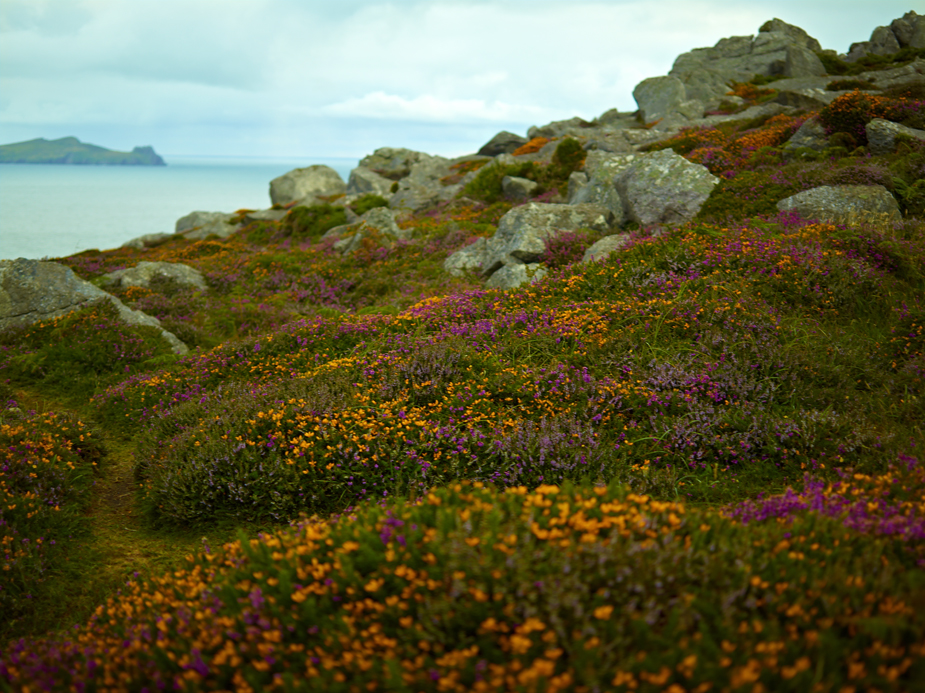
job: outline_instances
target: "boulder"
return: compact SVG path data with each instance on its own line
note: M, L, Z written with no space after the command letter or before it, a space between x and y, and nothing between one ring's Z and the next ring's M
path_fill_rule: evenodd
M823 186L807 190L777 202L777 208L781 211L795 212L805 219L814 219L835 224L844 224L861 222L867 220L887 221L889 223L901 222L901 215L897 202L887 189L879 185L868 186L860 185L845 185L841 186Z
M583 188L589 183L589 177L587 173L583 171L573 171L569 177L568 183L567 200L568 204L575 204L581 201L579 197L582 193Z
M925 131L912 128L876 117L865 126L868 142L868 147L871 154L878 155L886 155L895 151L898 137L904 136L925 141Z
M629 234L613 234L600 239L587 249L583 255L582 262L585 263L604 260L613 252L623 247L629 239Z
M643 227L655 225L680 225L688 222L695 216L719 180L702 165L694 164L669 149L637 157L616 179L615 184L628 218Z
M346 190L347 196L355 196L372 193L387 198L391 194L391 188L394 182L363 166L359 166L352 170L348 179Z
M529 140L538 137L543 137L551 139L561 138L568 135L575 136L580 136L584 134L584 130L592 126L592 124L582 118L576 116L567 120L555 121L541 127L533 126L528 129L527 136Z
M200 240L212 235L222 238L226 238L234 233L239 227L231 222L235 215L218 212L195 211L179 219L175 226L175 233L191 240Z
M396 181L409 175L414 165L430 155L417 151L401 148L384 147L375 150L373 154L366 156L359 162L359 166L369 170L391 181Z
M817 117L813 117L807 119L793 135L789 138L783 147L784 153L791 153L799 149L807 148L816 151L821 151L827 147L828 139L824 127Z
M509 265L498 269L485 283L486 288L506 290L512 289L527 283L536 283L547 275L547 271L544 265L537 263Z
M144 249L158 246L170 239L174 235L166 233L155 233L151 234L145 234L130 240L120 246L126 248Z
M421 210L452 198L462 189L462 183L446 185L441 180L452 175L450 167L452 163L449 159L424 154L412 166L409 174L398 181L398 189L389 199L389 206L394 209L403 209L413 211Z
M922 16L913 11L909 11L901 18L896 19L891 23L890 27L900 46L904 48L909 47L920 49L925 48L925 16Z
M641 118L646 124L665 118L669 114L677 112L678 107L687 100L685 86L677 77L667 76L647 78L635 86L633 96L637 104Z
M385 207L376 207L362 215L353 223L333 228L326 232L322 238L334 237L338 239L333 245L334 249L346 255L352 253L359 248L364 239L371 236L375 236L383 247L389 247L397 240L406 240L412 236L411 230L399 229L395 219L395 212Z
M325 202L320 198L346 194L346 185L340 175L331 167L324 165L313 165L308 167L295 169L270 181L269 194L273 205L289 205L296 202L309 206Z
M478 150L478 154L481 155L494 157L503 153L511 153L528 141L526 138L507 131L501 131Z
M612 216L611 225L617 227L622 226L626 220L624 204L615 185L616 177L630 167L639 155L629 154L614 154L598 151L592 151L587 154L584 166L584 172L587 177L587 182L579 187L576 180L575 192L572 194L572 183L570 179L569 204L591 203L606 208Z
M539 184L531 180L524 178L512 176L504 176L501 182L503 194L508 198L519 201L524 201L532 197L537 189L539 188Z
M584 228L600 231L609 230L609 211L599 205L581 204L576 205L527 203L508 212L501 218L496 233L488 242L482 269L483 275L490 276L505 265L528 264L538 261L545 251L546 241L565 231L574 231Z
M803 47L813 52L818 52L822 50L821 44L814 38L801 28L787 23L777 18L773 18L759 28L759 33L779 32L788 36L794 43Z
M116 307L121 320L131 326L149 326L157 328L176 354L188 353L188 348L175 335L163 329L157 319L142 312L130 309L114 296L80 278L69 268L58 263L30 260L20 258L16 260L0 260L0 329L24 326L62 316L98 301L108 300Z
M488 239L481 237L474 242L448 256L443 265L445 271L454 276L461 277L467 274L481 272L485 260L488 247Z
M204 276L197 270L187 265L179 263L141 261L135 267L111 272L100 277L99 282L101 286L136 286L148 288L154 279L169 279L181 285L201 290L206 290L207 286Z

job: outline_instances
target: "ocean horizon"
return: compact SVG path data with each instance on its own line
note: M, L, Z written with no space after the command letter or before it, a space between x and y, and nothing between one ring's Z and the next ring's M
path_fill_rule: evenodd
M48 164L0 164L0 259L49 259L63 257L90 249L104 250L118 247L136 237L151 233L173 233L178 219L193 211L232 212L241 208L264 209L270 207L269 182L292 169L317 164L331 165L346 181L359 160L351 158L275 158L224 156L164 156L167 166L92 166Z

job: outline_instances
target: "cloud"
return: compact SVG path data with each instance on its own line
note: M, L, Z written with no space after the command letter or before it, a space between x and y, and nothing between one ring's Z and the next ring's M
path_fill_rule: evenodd
M543 118L545 114L543 108L526 105L514 105L496 101L489 103L482 99L446 99L426 94L409 99L380 91L376 91L359 98L353 98L323 107L322 111L332 114L377 119L400 120L409 122L424 121L445 123L512 122L531 123Z

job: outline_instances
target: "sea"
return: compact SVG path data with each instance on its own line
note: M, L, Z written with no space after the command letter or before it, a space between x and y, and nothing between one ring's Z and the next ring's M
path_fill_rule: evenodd
M130 239L149 233L173 233L178 219L193 211L232 212L239 209L264 209L270 207L269 182L292 169L317 164L331 165L346 181L358 160L346 158L282 159L227 157L164 156L167 166L96 166L37 164L0 164L0 259L49 259L71 255L89 249L109 249L118 247Z

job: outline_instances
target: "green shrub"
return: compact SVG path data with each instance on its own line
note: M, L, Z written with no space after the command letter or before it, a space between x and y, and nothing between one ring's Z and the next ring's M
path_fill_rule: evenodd
M350 205L351 209L358 215L362 216L365 213L374 208L381 207L387 207L389 203L386 199L373 193L369 193L359 198Z
M535 162L526 162L507 165L502 165L496 161L481 168L475 178L466 185L462 193L463 196L491 204L499 201L503 196L501 181L506 176L514 176L536 180L540 168Z
M327 204L294 207L283 220L283 230L285 235L297 238L319 238L330 229L347 223L346 212L344 207Z

